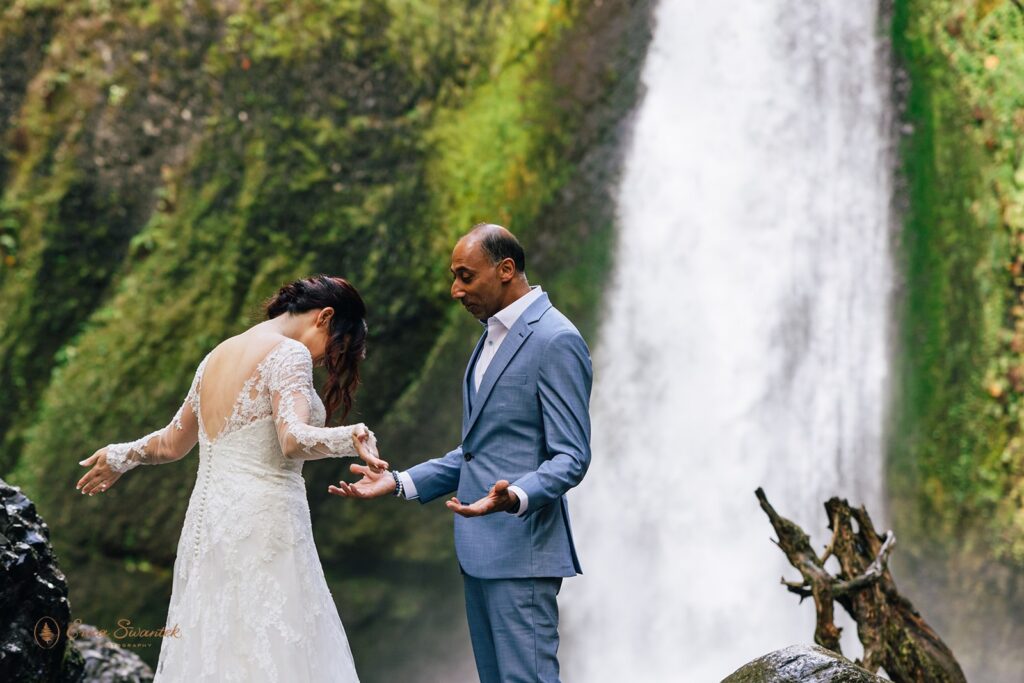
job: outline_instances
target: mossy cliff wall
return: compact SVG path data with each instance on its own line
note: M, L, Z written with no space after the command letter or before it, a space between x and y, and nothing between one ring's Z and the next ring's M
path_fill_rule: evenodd
M896 0L893 31L898 66L909 76L909 90L903 93L902 173L904 285L901 304L902 336L888 483L894 521L902 540L900 576L960 658L972 680L1018 680L1024 664L1020 647L1024 634L1024 421L1024 7L1012 0Z
M196 454L174 465L134 470L106 496L77 496L78 461L105 443L133 438L165 424L183 397L197 363L217 342L258 320L260 302L288 279L320 271L344 275L358 285L370 307L371 346L355 416L376 430L384 454L399 468L439 454L458 441L460 372L480 327L448 300L448 258L454 239L477 220L502 222L518 233L528 247L530 279L546 286L556 304L592 333L611 240L611 202L625 117L637 99L637 72L650 35L650 0L512 0L500 3L465 0L157 0L13 0L0 13L0 392L0 472L32 497L52 529L59 561L68 574L74 615L104 628L124 617L151 628L164 619L176 542L195 475ZM344 474L347 463L321 460L305 466L318 549L365 676L408 676L415 657L393 657L396 642L408 651L448 647L462 602L447 511L388 501L362 505L326 495L326 485ZM244 637L244 625L225 625L225 637ZM138 651L154 662L156 645Z

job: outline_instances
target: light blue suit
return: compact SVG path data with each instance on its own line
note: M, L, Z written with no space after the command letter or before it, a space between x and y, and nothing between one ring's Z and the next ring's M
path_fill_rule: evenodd
M565 493L582 481L591 459L589 408L592 374L590 352L575 326L542 295L519 317L501 344L476 390L471 377L485 337L480 338L467 367L463 384L462 444L441 458L430 460L408 470L422 504L455 491L464 504L485 497L495 482L504 478L528 494L526 515L499 513L469 519L455 515L455 544L466 585L467 612L478 670L483 683L558 681L556 596L562 578L582 573L572 537Z

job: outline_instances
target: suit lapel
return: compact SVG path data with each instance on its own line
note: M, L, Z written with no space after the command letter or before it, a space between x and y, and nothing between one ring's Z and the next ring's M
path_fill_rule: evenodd
M473 398L468 424L464 424L464 438L472 428L481 413L486 402L498 379L532 332L531 324L540 318L550 305L546 292L524 312L509 331L487 369L481 381L481 386ZM474 364L482 344L478 343L478 347L474 354Z
M473 404L476 403L476 392L473 381L473 377L475 365L483 346L486 335L486 329L478 341L465 371L462 389L463 401L463 434L468 433L468 425ZM473 396L472 402L471 395Z

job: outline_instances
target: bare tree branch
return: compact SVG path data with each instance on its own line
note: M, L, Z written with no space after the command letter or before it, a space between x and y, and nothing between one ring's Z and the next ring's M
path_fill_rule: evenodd
M833 535L822 556L821 561L823 567L833 552L834 545L839 532L838 519L834 519L831 527L833 530Z
M877 533L865 508L852 509L845 500L833 498L826 502L825 508L833 536L821 558L814 553L808 536L797 524L779 515L760 487L755 493L778 536L775 542L804 579L800 582L781 580L787 591L800 596L801 602L808 597L814 598L817 619L814 638L818 644L839 653L839 630L834 623L834 602L838 602L854 619L864 651L862 667L875 673L883 666L893 683L967 683L953 654L905 597L899 594L889 568L889 559L896 542L895 534L889 530L883 537ZM840 566L840 573L834 577L823 564L834 555Z
M868 586L880 579L887 568L888 558L892 548L895 544L895 535L891 530L887 532L886 539L874 561L862 574L855 578L847 581L839 581L834 584L833 593L838 597Z

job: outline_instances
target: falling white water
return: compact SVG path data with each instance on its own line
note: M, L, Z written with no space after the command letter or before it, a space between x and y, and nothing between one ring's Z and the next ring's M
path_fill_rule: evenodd
M779 586L779 577L798 577L770 541L774 534L753 493L760 484L780 513L805 526L819 550L828 540L822 503L833 494L867 505L882 526L882 461L891 280L888 65L878 7L871 1L740 0L732 3L662 0L656 11L655 34L643 73L646 94L639 107L619 193L619 232L616 266L595 351L594 452L591 473L570 499L584 576L566 581L561 597L564 680L586 682L716 682L756 655L813 638L813 609ZM848 654L861 654L850 627L843 641Z

